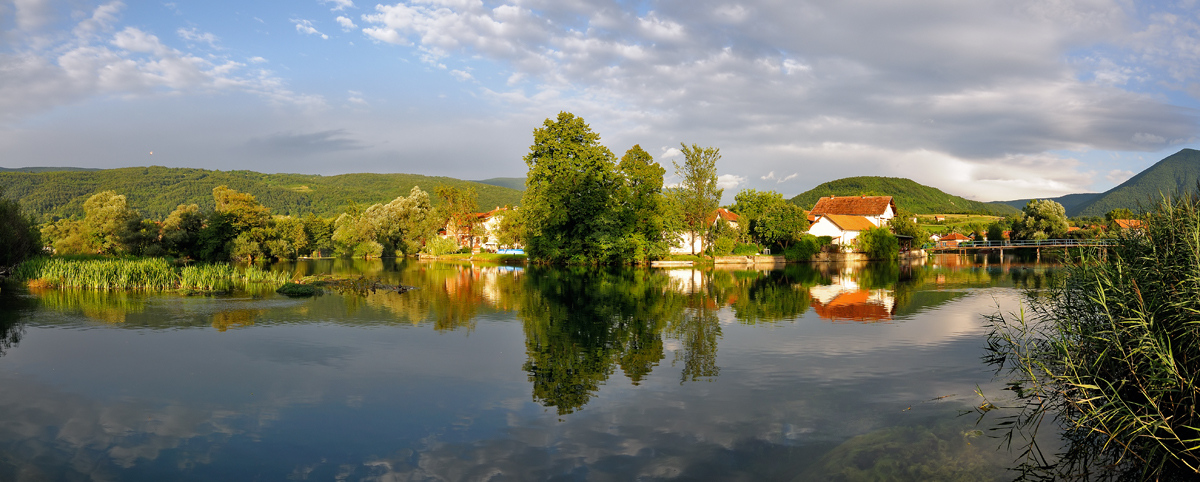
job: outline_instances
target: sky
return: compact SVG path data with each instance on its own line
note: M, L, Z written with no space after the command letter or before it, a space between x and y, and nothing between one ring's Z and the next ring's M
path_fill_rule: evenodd
M864 175L903 177L971 199L989 201L1105 191L1182 148L1200 148L1200 2L1109 0L770 0L737 2L701 0L422 0L382 3L354 0L177 1L0 0L0 167L57 166L107 168L151 165L332 175L353 172L409 173L470 179L525 176L533 130L565 110L583 118L617 157L637 143L665 166L671 184L681 144L719 147L722 157L716 164L727 203L739 189L773 190L790 197L829 180Z

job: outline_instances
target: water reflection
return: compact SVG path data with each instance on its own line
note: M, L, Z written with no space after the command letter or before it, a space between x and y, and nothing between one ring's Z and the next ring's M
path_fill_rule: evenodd
M0 480L15 466L53 480L83 474L99 479L157 480L183 471L197 479L271 479L348 480L508 478L713 478L830 480L903 474L993 480L1004 459L957 412L974 405L973 386L988 383L987 369L976 365L983 336L977 315L994 307L994 296L1016 296L1006 288L1053 283L1054 271L1045 266L1013 262L961 263L936 258L915 264L789 266L775 270L558 269L457 263L327 260L278 267L310 274L346 272L419 288L406 293L338 294L297 301L269 294L196 297L37 291L24 297L25 309L0 309L0 327L30 326L32 331L0 363L0 412L0 447L13 447L0 455ZM5 325L12 311L27 317Z

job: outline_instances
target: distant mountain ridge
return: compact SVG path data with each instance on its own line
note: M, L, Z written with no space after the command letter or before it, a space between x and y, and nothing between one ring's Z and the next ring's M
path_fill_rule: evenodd
M1111 210L1122 208L1130 209L1136 212L1141 208L1147 208L1164 195L1176 195L1182 193L1195 192L1200 181L1200 151L1186 148L1163 159L1119 185L1103 193L1089 193L1071 194L1054 198L1047 198L1063 205L1069 216L1103 216ZM1022 208L1030 199L1022 199L1000 202L1015 207Z
M840 179L824 183L794 197L789 201L805 209L811 209L821 197L836 196L883 195L892 196L898 208L908 210L916 214L926 214L989 213L997 215L1004 215L1018 212L1018 210L1006 204L974 201L948 194L938 189L920 184L907 178L898 178L874 176L860 176Z
M212 188L221 185L252 194L275 214L300 216L312 213L325 217L339 215L351 201L364 208L375 203L386 203L400 196L406 196L414 185L429 193L434 203L438 202L434 190L439 184L463 188L472 187L477 191L479 208L485 210L498 206L519 204L523 193L509 188L445 177L435 177L410 174L379 174L365 173L330 176L295 174L267 174L250 171L228 171L152 166L98 170L54 170L34 172L18 172L11 170L0 172L0 184L4 197L18 200L26 211L43 220L59 217L82 216L82 203L95 193L110 190L126 196L129 204L148 218L162 220L180 204L197 204L206 209L213 209Z

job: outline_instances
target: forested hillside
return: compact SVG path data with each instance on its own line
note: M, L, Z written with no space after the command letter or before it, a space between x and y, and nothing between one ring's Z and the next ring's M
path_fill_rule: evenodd
M414 185L430 193L440 184L461 188L471 187L477 190L479 209L489 210L497 206L516 205L520 202L521 192L503 187L444 177L435 177L407 174L348 174L333 176L294 174L266 174L249 171L220 171L152 166L88 171L0 172L0 188L5 198L18 200L25 210L43 220L59 217L77 217L83 214L82 204L93 194L109 190L125 195L130 205L150 219L163 219L180 204L198 204L204 211L214 208L212 189L223 184L234 190L252 194L274 214L301 215L312 213L325 217L338 215L352 202L364 207L376 203L386 203L398 197L407 195Z
M948 194L938 189L920 184L910 179L872 176L860 176L840 179L824 183L808 191L794 197L789 201L810 210L819 198L829 196L891 195L899 208L906 209L917 214L927 214L944 213L950 214L967 213L987 213L1002 215L1019 212L1015 208L1003 204L979 202Z
M1149 206L1163 195L1195 192L1200 181L1200 151L1192 149L1183 149L1177 153L1167 157L1121 184L1089 201L1079 206L1074 212L1068 210L1068 215L1101 216L1114 209L1125 208L1137 211L1139 206Z

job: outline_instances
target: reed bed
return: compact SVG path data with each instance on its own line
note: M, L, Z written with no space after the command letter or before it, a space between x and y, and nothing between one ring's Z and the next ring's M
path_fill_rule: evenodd
M1016 409L1004 422L1010 441L1020 439L1013 434L1020 431L1027 443L1020 475L1030 479L1163 480L1198 480L1200 474L1200 199L1194 195L1160 201L1143 219L1143 230L1127 231L1105 260L1079 263L1059 285L1027 297L1027 309L1011 315L998 314L991 318L993 330L989 340L990 360L1009 376ZM1061 454L1043 454L1031 432L1055 422L1065 443Z
M197 265L178 268L170 260L160 258L124 259L71 259L42 257L28 260L17 267L13 274L17 278L48 287L82 289L104 291L114 290L145 291L189 290L198 291L229 291L236 288L244 288L249 284L266 284L275 289L291 280L290 273L271 271L252 266L239 270L230 265L218 264Z

